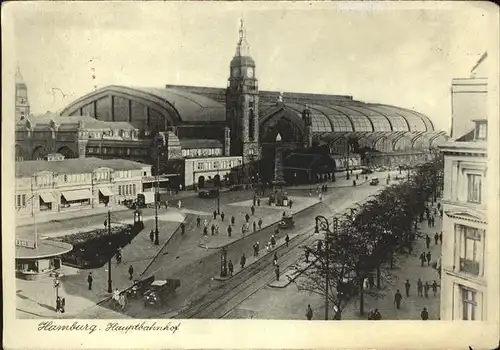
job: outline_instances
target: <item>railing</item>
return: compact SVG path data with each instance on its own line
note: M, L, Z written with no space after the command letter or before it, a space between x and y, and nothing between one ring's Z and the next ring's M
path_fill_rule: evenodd
M474 261L462 258L460 260L460 272L464 272L473 275L479 275L479 262Z

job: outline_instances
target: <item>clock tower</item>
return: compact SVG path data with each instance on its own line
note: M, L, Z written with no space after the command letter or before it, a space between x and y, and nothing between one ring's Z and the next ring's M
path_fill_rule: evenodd
M15 78L15 114L16 120L23 119L27 118L30 113L30 105L28 100L27 87L21 74L19 67L17 67Z
M249 54L249 46L246 40L246 33L243 24L243 20L241 20L241 26L239 32L239 40L237 46L235 55L231 61L230 66L230 75L228 82L226 93L226 121L230 131L230 155L242 155L245 162L260 159L259 134L259 99L258 82L255 76L255 63Z

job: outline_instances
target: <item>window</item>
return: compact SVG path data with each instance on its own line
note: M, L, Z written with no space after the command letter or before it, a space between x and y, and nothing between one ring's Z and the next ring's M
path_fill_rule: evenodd
M204 166L203 162L198 162L197 168L199 169L197 170L204 170Z
M255 118L253 108L251 107L249 111L249 123L248 127L249 133L249 139L250 141L254 141L255 137Z
M133 195L137 194L136 193L136 184L133 184Z
M467 187L468 185L467 200L468 202L477 203L481 203L481 175L473 174L467 174Z
M462 316L462 320L476 320L477 314L476 316L477 310L477 291L464 287L460 287L461 293L462 305L462 309L463 313Z
M20 194L22 195L16 195L15 198L15 207L18 208L25 207L26 205L26 195L24 194Z
M219 168L219 162L218 161L214 161L213 164L213 168L215 169Z
M484 124L479 124L478 127L477 135L477 139L483 139L481 140L487 139L487 125L483 123Z
M120 184L118 187L118 191L120 196L122 195L122 187Z
M480 274L480 265L482 258L483 247L482 244L482 236L484 235L484 231L476 228L465 226L459 225L461 246L460 247L460 272L468 273L476 276Z
M66 175L64 175L64 182L68 182L68 176Z

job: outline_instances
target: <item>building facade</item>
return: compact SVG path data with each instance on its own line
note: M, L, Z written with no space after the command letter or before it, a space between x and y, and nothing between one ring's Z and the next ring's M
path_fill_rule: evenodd
M155 180L151 178L151 165L120 159L109 159L105 160L96 158L74 159L65 159L60 155L49 155L48 160L43 160L16 162L15 202L16 214L19 218L66 211L108 206L119 204L126 200L135 199L138 193L143 192L146 183Z
M19 121L16 127L16 160L39 159L52 152L63 153L67 158L76 157L123 158L150 164L161 173L179 174L178 182L185 187L190 186L190 181L182 182L186 177L182 169L190 168L184 162L191 158L227 157L242 157L242 165L267 170L259 172L265 182L272 181L277 134L282 135L282 147L301 153L316 146L326 146L335 159L339 154L350 159L351 147L365 165L392 165L405 164L418 158L425 158L428 152L447 139L445 132L435 130L430 118L416 111L393 106L357 101L352 96L266 91L260 90L257 78L257 66L250 54L244 27L242 22L235 53L229 64L229 77L224 88L167 85L162 88L134 87L113 85L104 87L79 98L64 108L59 115L32 116ZM156 141L159 134L165 140L161 148ZM245 169L245 174L256 173L256 169ZM212 176L208 174L197 174L198 178Z
M488 247L491 234L498 234L487 231L487 142L487 125L486 120L478 120L472 133L441 146L445 158L443 202L443 240L441 264L441 320L488 320L488 288L488 269L494 269L498 272L498 267L488 263Z

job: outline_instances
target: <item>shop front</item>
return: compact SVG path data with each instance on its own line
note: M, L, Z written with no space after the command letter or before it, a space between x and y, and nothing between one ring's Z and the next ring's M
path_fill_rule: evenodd
M49 192L45 192L47 193L40 193L39 198L39 208L40 212L52 211L54 206L55 200L51 193Z
M107 206L110 202L111 204L111 199L112 199L114 194L113 193L110 188L106 187L102 188L99 188L98 198L99 202L99 204L103 204Z
M86 207L90 206L91 202L92 195L90 190L84 189L83 190L65 191L61 193L61 210L73 208Z
M39 239L36 245L34 239L24 239L18 238L16 241L16 251L15 264L16 278L27 280L37 280L49 277L61 268L61 256L73 249L73 245L62 242L58 242L47 239Z

